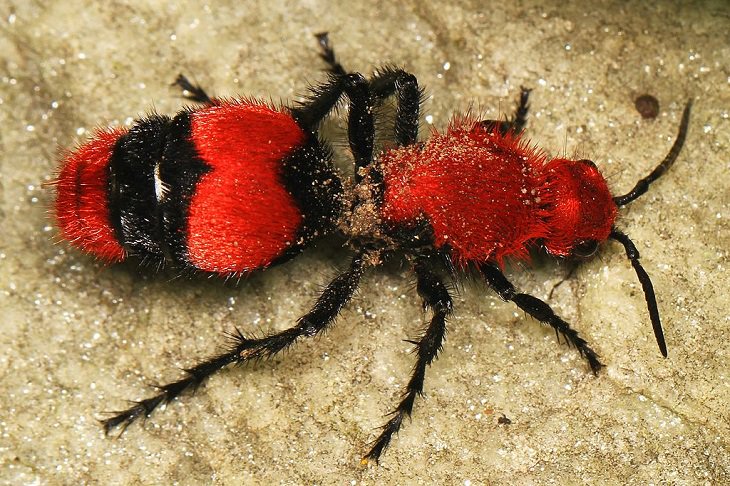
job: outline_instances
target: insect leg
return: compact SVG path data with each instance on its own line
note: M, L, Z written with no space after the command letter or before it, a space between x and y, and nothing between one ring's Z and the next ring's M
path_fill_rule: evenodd
M394 94L397 98L397 103L395 123L395 141L400 146L406 146L416 143L418 135L420 110L424 96L423 90L419 88L416 76L399 68L387 66L376 71L370 82L370 89L374 98L379 102Z
M194 366L184 370L186 376L179 380L156 387L159 393L151 397L137 402L130 408L117 412L111 417L102 421L106 433L117 426L122 426L122 432L138 418L147 417L161 404L170 402L188 389L195 389L210 376L222 368L232 363L243 364L249 361L268 358L294 344L299 338L313 336L325 330L333 321L345 304L350 300L357 288L365 267L362 255L358 254L354 257L348 270L336 277L324 290L310 311L299 319L296 325L288 329L260 338L247 338L238 330L230 334L231 342L227 350L215 356L206 359Z
M403 394L400 402L396 408L391 414L392 416L382 428L382 432L372 444L370 451L364 457L363 461L372 460L377 461L390 442L393 434L398 432L405 416L410 417L416 397L423 394L423 389L426 367L432 363L441 349L446 331L446 317L452 313L452 300L443 282L430 270L422 263L416 263L415 270L417 277L417 291L422 298L425 306L431 308L433 315L431 321L418 341L408 341L415 345L415 352L417 359L410 379Z
M337 60L335 53L329 41L328 32L320 32L322 33L315 34L321 51L320 56L328 65L328 72L338 76L343 76L347 74L347 72Z
M416 142L418 134L418 128L420 109L423 99L423 92L419 87L415 76L399 68L387 66L377 71L370 81L370 93L377 103L396 93L397 99L397 110L395 128L396 141L400 146L409 145ZM329 66L328 72L336 76L344 76L348 73L337 60L329 39L327 32L315 34L321 50L320 56Z
M503 135L510 131L518 134L522 132L526 124L529 107L529 95L531 90L525 87L521 87L520 97L513 117L505 121L491 120L485 120L480 123L489 131L493 130L496 126Z
M581 263L577 261L570 261L569 264L568 271L564 277L558 282L554 284L548 295L548 300L552 299L552 297L556 289L561 286L565 282L570 280L578 269Z
M187 77L182 74L179 74L175 81L170 85L180 87L183 91L183 96L188 100L205 105L213 105L214 103L203 88L190 82Z
M348 136L349 145L355 161L355 180L358 184L363 179L364 171L370 164L373 158L375 128L373 113L373 98L371 97L368 83L362 75L356 73L345 76L346 92L349 99Z
M355 181L359 183L362 179L373 158L374 135L373 102L367 82L360 73L351 73L343 76L331 75L328 81L311 89L311 93L307 99L291 109L292 116L296 119L302 128L316 133L317 126L337 104L345 94L349 101L348 134L349 145L355 162Z
M520 96L517 108L514 115L510 120L508 129L512 130L516 133L521 133L524 129L526 123L529 106L528 100L531 89L520 86Z
M512 301L525 312L541 322L552 326L555 330L557 336L562 335L569 345L573 345L588 362L594 374L597 374L602 366L597 354L591 349L586 341L566 322L554 313L550 306L541 300L533 296L517 292L515 288L506 278L499 268L492 264L482 264L480 269L486 281L499 295L504 301Z

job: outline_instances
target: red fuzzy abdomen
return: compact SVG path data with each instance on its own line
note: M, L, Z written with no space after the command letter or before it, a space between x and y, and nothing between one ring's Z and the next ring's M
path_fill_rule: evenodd
M449 128L446 134L435 133L422 147L417 145L389 150L382 157L385 181L385 192L383 210L386 221L392 225L409 225L420 217L426 217L433 229L436 248L449 247L455 260L463 265L469 262L501 261L508 256L526 256L528 242L545 236L544 211L541 201L541 169L544 158L522 145L517 137L510 134L503 136L496 132L488 132L472 122L465 121Z
M55 182L57 194L54 209L62 237L82 250L108 262L122 261L127 253L117 240L110 217L108 180L110 160L116 143L126 131L119 129L99 132L95 137L64 157L58 176Z
M281 177L284 158L304 142L306 135L290 115L261 104L249 104L242 102L222 104L191 113L191 140L200 158L210 169L199 181L190 202L187 224L187 258L190 264L201 270L225 274L242 273L268 266L294 243L303 221L303 216L294 198L287 191Z

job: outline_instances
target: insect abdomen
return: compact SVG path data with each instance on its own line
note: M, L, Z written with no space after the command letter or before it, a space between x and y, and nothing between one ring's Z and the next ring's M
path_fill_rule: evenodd
M116 235L110 212L108 175L110 162L116 142L124 132L120 130L109 130L96 133L95 138L80 146L76 151L65 154L56 182L57 197L55 203L55 212L62 237L82 250L109 262L122 261L127 255Z
M187 260L194 266L203 270L221 273L240 273L267 266L295 245L304 217L294 197L289 193L282 177L284 170L283 162L296 148L304 145L307 137L292 117L264 106L226 104L192 114L190 140L199 156L211 170L202 176L192 197L187 222Z
M149 264L171 260L184 267L226 275L239 274L265 267L297 252L315 235L325 233L336 217L341 185L329 163L328 153L312 134L304 132L290 114L265 105L242 101L221 103L194 111L183 111L173 118L155 115L138 121L129 131L102 132L65 158L58 180L56 211L63 236L80 248L107 261L119 261L132 254ZM312 188L311 181L323 177L327 183L321 188Z

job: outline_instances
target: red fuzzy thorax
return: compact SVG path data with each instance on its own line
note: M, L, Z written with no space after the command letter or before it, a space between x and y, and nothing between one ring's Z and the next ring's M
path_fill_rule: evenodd
M496 261L501 265L505 257L525 258L531 244L539 240L548 243L548 250L560 255L566 254L583 239L606 240L616 212L605 182L598 172L588 174L572 167L579 163L558 159L546 163L545 155L529 146L513 133L502 134L497 130L486 130L482 125L466 119L453 122L444 135L436 132L423 144L387 150L382 157L385 187L383 215L387 223L393 226L412 225L420 218L426 218L433 230L436 248L450 248L455 261L463 266L470 262ZM589 205L597 201L603 209L596 211L585 211L582 206L590 195Z
M57 195L54 209L62 237L80 249L108 262L115 262L123 260L127 254L118 241L111 223L108 194L109 164L117 140L125 131L120 129L97 132L95 137L64 157L55 183Z
M542 173L543 156L520 143L519 137L509 134L505 136L465 120L453 123L445 134L435 133L425 144L393 149L384 154L383 161L385 183L384 216L390 224L406 224L422 216L427 218L433 229L436 248L449 247L457 262L464 264L470 261L502 261L505 256L525 255L527 243L532 240L545 237L547 233L542 188L544 181Z
M268 266L294 243L303 220L301 210L282 182L282 160L305 141L306 135L291 115L262 104L227 102L191 113L191 139L200 158L211 170L200 178L191 201L187 223L187 255L190 263L201 270L225 274L239 274Z

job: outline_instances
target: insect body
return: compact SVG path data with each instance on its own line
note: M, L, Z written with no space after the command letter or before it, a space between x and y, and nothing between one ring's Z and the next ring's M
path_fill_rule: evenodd
M226 350L189 368L181 379L158 387L158 393L103 421L106 430L126 426L199 384L225 365L270 357L301 339L324 332L354 294L366 269L398 254L406 257L416 276L418 293L433 316L416 342L416 364L401 400L364 458L377 461L422 393L426 369L441 349L453 303L443 279L475 268L493 290L541 322L549 325L585 358L595 374L602 368L597 355L582 337L541 300L517 291L500 270L505 258L524 258L531 247L540 246L555 257L588 256L607 238L622 243L642 285L661 354L667 355L653 288L631 240L614 226L619 208L641 195L677 158L687 132L690 104L685 108L677 140L665 159L627 195L613 197L593 161L551 159L522 140L530 92L523 88L516 113L507 121L456 119L445 132L418 143L418 122L422 93L414 76L400 69L383 68L369 80L340 66L324 34L318 36L323 58L329 64L330 80L315 88L305 102L292 108L276 108L250 100L230 101L212 99L182 76L176 81L202 106L185 110L174 117L152 116L137 122L129 131L107 130L65 157L57 183L56 213L63 236L78 247L107 261L119 261L131 254L149 262L171 261L185 269L236 277L286 260L328 232L341 235L354 253L348 268L328 284L312 308L291 328L255 339L235 331ZM348 138L355 165L354 184L343 184L331 164L329 147L318 138L317 127L343 96L349 100ZM397 103L393 146L375 157L373 111L380 102L394 94Z

